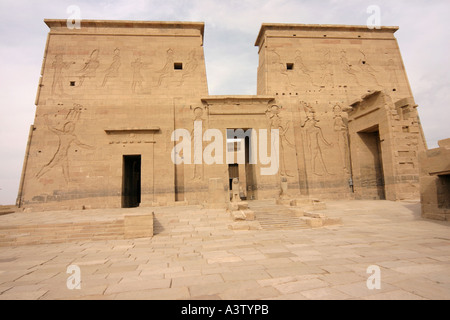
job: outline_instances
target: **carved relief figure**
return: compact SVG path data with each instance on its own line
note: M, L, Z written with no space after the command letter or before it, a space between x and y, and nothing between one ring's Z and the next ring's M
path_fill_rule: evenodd
M312 71L308 69L306 65L304 64L300 50L297 50L296 52L296 56L294 60L295 64L295 68L299 70L299 73L306 77L313 86L314 84L311 74Z
M324 49L323 54L323 58L321 62L320 63L320 67L322 71L322 74L320 80L320 84L323 86L334 86L334 74L332 68L332 62L331 51L328 49Z
M85 62L85 66L78 72L81 73L79 86L82 86L84 82L85 78L94 78L96 75L96 71L98 68L100 64L98 59L98 55L99 53L98 49L94 49L90 55L89 59Z
M306 130L304 130L307 142L311 157L311 164L314 174L319 176L323 175L317 170L317 162L327 174L331 174L328 170L324 161L322 151L322 143L329 147L333 146L325 139L321 128L318 124L319 120L315 119L315 110L310 106L305 103L302 103L304 111L306 115L306 119L300 126Z
M130 63L133 70L133 79L131 87L133 93L136 93L136 89L139 89L140 92L142 92L143 88L142 84L144 80L144 79L141 73L141 69L147 68L148 64L141 62L141 58L137 58L134 62Z
M183 70L184 72L181 79L180 84L182 86L186 78L191 77L194 73L198 66L198 62L196 58L196 53L194 48L188 55L188 59Z
M340 65L344 74L345 76L345 74L349 75L353 79L356 84L361 85L359 81L357 76L357 72L349 62L347 58L347 54L345 50L342 50L341 52L340 61Z
M113 61L110 66L107 70L102 83L102 87L104 87L106 84L109 78L113 78L118 77L118 71L120 67L121 63L120 53L120 49L116 48L114 51Z
M398 82L398 78L396 72L396 65L394 60L392 59L391 58L388 62L388 66L389 82L393 88L394 87L397 86Z
M379 83L376 75L377 71L371 65L367 59L365 53L361 50L360 49L361 57L359 61L359 66L364 75L365 74L369 75L372 80L373 83L378 86L381 86L380 83Z
M272 129L279 129L279 139L280 153L279 157L275 157L280 160L280 175L283 176L294 177L287 170L285 159L285 151L287 146L294 148L295 146L287 138L286 134L289 128L288 122L284 123L283 122L280 116L281 111L279 105L271 105L266 112L266 114L270 122L269 131Z
M166 62L163 68L156 72L161 73L161 74L158 81L158 86L161 86L163 79L170 75L172 73L174 66L174 53L172 49L170 47L167 51L166 60Z
M81 105L75 104L73 108L69 110L65 118L65 121L61 129L51 125L48 119L48 115L44 115L44 120L49 130L58 136L58 145L55 153L48 163L44 165L36 175L36 178L40 178L52 169L56 167L61 167L66 182L69 182L70 178L69 173L69 166L68 153L72 145L75 144L82 148L89 149L93 149L93 147L86 144L82 143L74 133L77 119L79 121L82 107Z
M333 109L334 117L334 124L333 126L336 133L337 143L339 150L340 156L343 164L343 168L346 173L349 173L348 167L349 157L348 133L348 126L343 116L343 112L341 106L337 103Z
M202 158L203 156L203 145L200 143L194 143L194 172L192 181L193 180L203 180L204 174L204 170ZM194 117L195 117L193 121L194 125L194 129L192 130L191 135L192 139L195 139L195 122L198 121L202 121L203 123L203 108L197 106L194 110ZM204 129L202 125L201 139L203 139L204 131Z
M281 74L287 84L287 86L286 88L290 86L291 87L295 87L292 83L292 82L288 73L286 64L282 62L281 56L274 50L271 50L271 52L273 52L276 58L274 64L276 66L276 70L278 70L279 74Z
M60 94L64 94L63 83L63 81L64 77L62 73L63 69L68 69L70 66L70 64L74 64L74 62L70 63L71 62L64 62L63 59L63 55L59 54L57 54L53 63L52 62L52 67L55 71L54 72L52 87L52 94L56 94L56 89L58 89Z

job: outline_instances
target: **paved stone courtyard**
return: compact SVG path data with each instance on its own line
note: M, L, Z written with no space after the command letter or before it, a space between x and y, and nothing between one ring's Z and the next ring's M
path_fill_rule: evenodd
M220 210L201 210L198 206L155 208L155 236L151 239L91 241L0 248L0 299L271 299L450 299L450 223L423 220L420 216L420 204L411 202L367 201L327 201L327 210L321 211L331 218L342 218L342 225L313 229L304 228L289 230L286 226L269 230L229 230L229 216ZM371 264L381 267L381 290L369 290L365 284L369 276L366 271ZM69 265L78 265L81 270L81 290L69 290L66 284L69 276L66 272ZM273 201L259 201L250 204L255 207L270 207ZM8 220L8 215L0 217L1 224Z

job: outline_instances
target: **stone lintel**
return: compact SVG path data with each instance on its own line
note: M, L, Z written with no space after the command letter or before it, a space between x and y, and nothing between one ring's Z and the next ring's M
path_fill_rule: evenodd
M210 96L201 98L202 102L209 105L220 104L236 104L234 105L243 104L257 104L264 103L268 104L276 99L272 96L256 95L218 95L216 96Z
M209 115L244 115L248 116L265 115L267 108L268 104L274 101L274 97L270 96L209 96L201 99L202 103L206 104L209 108Z

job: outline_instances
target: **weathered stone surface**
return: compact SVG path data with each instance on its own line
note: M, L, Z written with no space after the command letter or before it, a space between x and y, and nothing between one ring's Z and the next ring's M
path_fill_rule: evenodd
M205 205L210 208L225 208L229 200L279 199L288 206L291 200L304 195L325 199L410 199L419 197L417 154L424 149L424 141L414 101L394 33L398 28L386 27L372 30L356 26L263 24L255 44L260 48L256 96L208 96L203 44L204 24L191 22L101 21L83 20L82 31L67 29L65 20L44 20L50 29L36 100L36 118L30 130L17 204L25 211L65 209L85 209L172 205ZM267 133L267 150L271 150L272 130L279 130L279 152L267 152L274 157L270 163L251 162L248 143L259 148ZM212 139L199 144L208 129L215 129L222 134L221 149L209 153L224 159L209 165L202 155L211 151ZM190 146L182 150L180 137L171 136L176 129L183 129ZM244 137L237 132L228 136L229 128L248 130ZM229 180L237 178L236 190L229 190ZM229 153L235 158L227 162Z
M240 211L233 211L231 212L231 216L234 221L244 221L246 220L246 216L244 212L239 210Z
M225 208L227 202L226 195L224 191L224 183L222 178L211 178L210 177L208 186L209 194L207 200L207 207L211 209L218 209Z
M126 215L124 218L124 235L125 239L136 238L151 238L153 235L153 224L154 214L152 213L149 215Z
M278 198L277 200L276 198L276 204L281 205L290 205L291 201L290 199L282 199Z
M449 138L447 139L446 139L438 141L438 144L440 148L450 149L450 138Z
M450 272L448 265L450 258L450 248L447 242L449 222L431 223L420 218L420 203L364 200L366 201L328 201L324 214L334 219L345 218L345 225L332 228L293 230L228 230L226 226L231 220L224 210L204 210L199 206L154 208L155 216L166 218L161 221L163 231L150 239L132 239L70 242L62 243L3 247L0 251L0 299L199 299L204 298L240 299L419 299L449 299ZM68 220L75 224L88 218L77 211L68 211L33 214L15 214L0 216L0 236L14 222L18 227L51 217L56 225ZM81 272L81 290L68 290L66 284L69 276L66 272L68 265L79 265ZM381 290L368 290L367 285L367 267L377 265L381 270ZM102 209L88 212L98 220L117 217L120 213L131 209ZM273 200L250 202L250 208L258 204L277 214L288 208L275 205ZM183 224L193 227L174 234L170 228L178 228ZM146 208L132 209L132 214L149 214ZM196 231L207 226L209 232ZM251 224L258 220L237 223Z

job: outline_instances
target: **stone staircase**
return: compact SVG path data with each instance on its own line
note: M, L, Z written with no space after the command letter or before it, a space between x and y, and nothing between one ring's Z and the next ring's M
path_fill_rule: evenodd
M310 228L310 227L302 216L299 216L297 212L294 210L281 205L275 205L273 199L272 201L268 201L250 202L249 206L255 213L256 219L259 223L263 230L285 230L306 229Z
M208 209L201 206L169 207L165 207L155 208L154 231L154 236L175 236L183 234L190 234L191 236L232 234L233 231L244 230L295 230L315 228L338 223L319 213L304 211L305 208L312 210L311 206L303 207L292 207L276 204L275 200L259 200L257 201L248 201L248 208L254 212L255 217L255 221L233 221L231 214L223 209Z
M193 236L200 235L212 235L222 233L232 233L229 227L233 222L228 213L223 209L205 209L199 205L195 206L176 207L159 207L154 210L154 236L178 236L184 234L189 234Z
M323 202L318 201L314 199L298 199L293 202L288 200L289 205L285 204L278 204L272 200L266 201L267 200L261 201L250 202L249 208L255 212L256 221L258 222L263 230L291 230L315 228L342 224L342 219L333 219L320 212L321 210L325 210L326 206Z
M303 207L295 207L276 204L274 200L262 200L260 201L249 201L248 208L254 212L255 220L249 221L234 221L229 212L224 209L208 209L198 205L123 209L104 209L61 211L28 213L22 212L0 215L0 247L40 244L60 243L78 241L111 240L158 237L188 237L192 238L231 236L237 231L254 230L296 230L314 228L339 223L334 219L330 219L320 213L305 211ZM15 208L4 209L6 213Z

